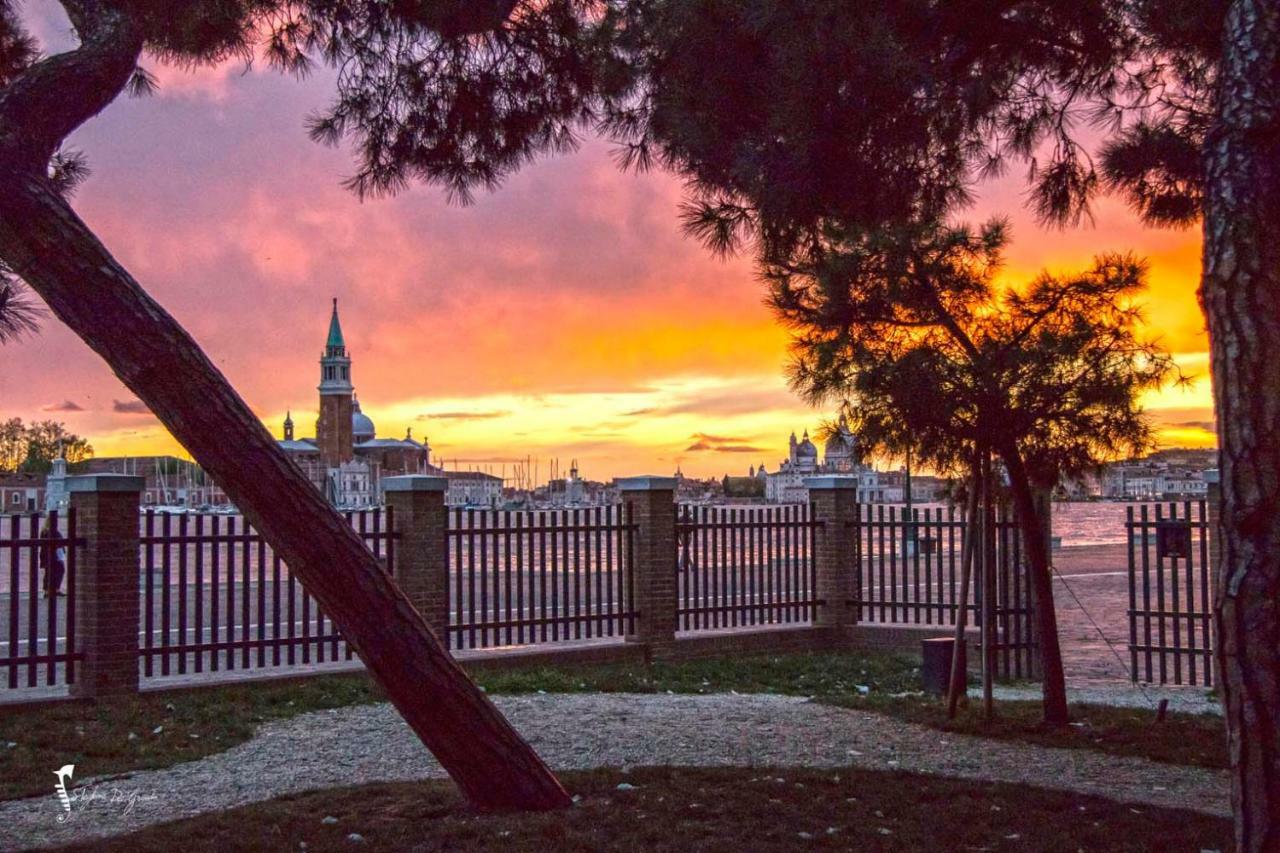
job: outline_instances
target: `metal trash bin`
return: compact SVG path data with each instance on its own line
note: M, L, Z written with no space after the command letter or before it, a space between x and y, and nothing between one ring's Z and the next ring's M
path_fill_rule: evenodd
M926 693L941 696L946 694L950 675L953 652L955 642L954 637L940 637L922 640L922 687ZM960 648L960 663L962 672L967 672L967 644L962 640Z

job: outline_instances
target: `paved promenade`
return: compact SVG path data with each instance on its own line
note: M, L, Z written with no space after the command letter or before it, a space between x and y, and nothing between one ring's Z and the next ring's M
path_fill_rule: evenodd
M1098 545L1061 548L1053 553L1054 593L1066 673L1070 683L1130 681L1129 652L1127 547L1123 545Z

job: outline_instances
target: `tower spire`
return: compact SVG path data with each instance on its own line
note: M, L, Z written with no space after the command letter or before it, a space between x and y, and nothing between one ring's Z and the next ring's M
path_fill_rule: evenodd
M344 355L345 344L338 315L337 298L333 297L332 311L326 346L326 355L331 357Z
M320 414L316 428L316 438L322 459L327 466L334 467L351 459L353 454L353 411L357 406L353 398L354 390L351 379L351 357L346 349L337 311L337 299L334 297L326 345L320 360L321 380L318 389L320 396Z

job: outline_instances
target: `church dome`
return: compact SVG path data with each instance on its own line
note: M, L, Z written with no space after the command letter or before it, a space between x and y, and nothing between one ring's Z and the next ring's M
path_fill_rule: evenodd
M852 454L854 442L852 435L846 431L842 430L830 434L825 443L825 455L828 457L846 457Z
M797 457L807 457L816 458L818 454L817 449L806 433L804 438L797 447L796 452Z
M352 426L353 441L357 444L374 439L376 435L375 425L371 419L361 411L358 399L353 401Z

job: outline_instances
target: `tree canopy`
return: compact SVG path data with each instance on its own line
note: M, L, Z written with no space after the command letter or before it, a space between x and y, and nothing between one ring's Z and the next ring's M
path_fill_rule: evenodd
M803 230L830 215L869 226L889 218L937 217L964 203L974 182L1019 162L1028 165L1035 209L1052 222L1079 219L1100 190L1121 191L1148 222L1186 224L1199 212L1204 172L1197 157L1211 112L1226 0L1094 0L1066 5L1048 0L967 0L958 3L722 0L145 0L92 3L63 2L77 30L111 30L117 47L137 46L155 61L191 66L241 59L304 75L322 62L338 69L335 99L311 120L312 137L325 142L351 141L359 163L349 185L360 194L396 192L415 179L441 185L462 202L477 188L491 188L538 154L573 147L580 131L598 130L618 142L624 165L667 165L690 180L689 226L724 248L757 226L776 242L798 241ZM41 56L10 0L0 1L0 88L21 77ZM156 84L144 65L129 63L129 91L144 94ZM68 127L46 121L48 156L54 158ZM1083 131L1102 130L1101 151L1090 151ZM17 86L0 100L18 101L30 87Z
M643 166L657 162L688 178L687 229L721 253L749 244L778 263L822 249L827 223L871 229L888 222L940 220L966 206L975 184L1021 163L1027 170L1030 205L1045 222L1068 224L1084 219L1099 192L1119 192L1149 223L1187 225L1200 214L1203 177L1200 153L1211 112L1225 1L1109 0L1068 4L1047 2L869 3L708 0L698 3L654 0L629 4L615 54L632 75L632 89L605 92L604 126L624 145L624 162Z
M11 275L6 275L3 266L0 264L0 345L14 341L27 334L33 333L39 328L39 320L42 313L38 305L34 303L22 282Z
M87 440L67 430L64 424L52 420L33 422L26 425L19 417L0 422L0 472L12 472L16 471L43 473L51 469L53 460L61 455L72 465L93 457L94 450Z
M1144 287L1145 264L1125 255L1102 255L1088 270L1069 276L1042 274L1022 287L1001 288L996 283L1008 237L1006 225L996 220L978 229L938 226L841 235L820 266L766 266L772 307L794 334L790 383L809 403L840 405L864 443L896 454L910 449L919 461L953 474L969 466L978 443L997 448L1016 446L1034 483L1045 488L1111 460L1137 454L1151 445L1150 424L1141 407L1141 395L1160 386L1177 371L1168 353L1144 333L1136 298Z

